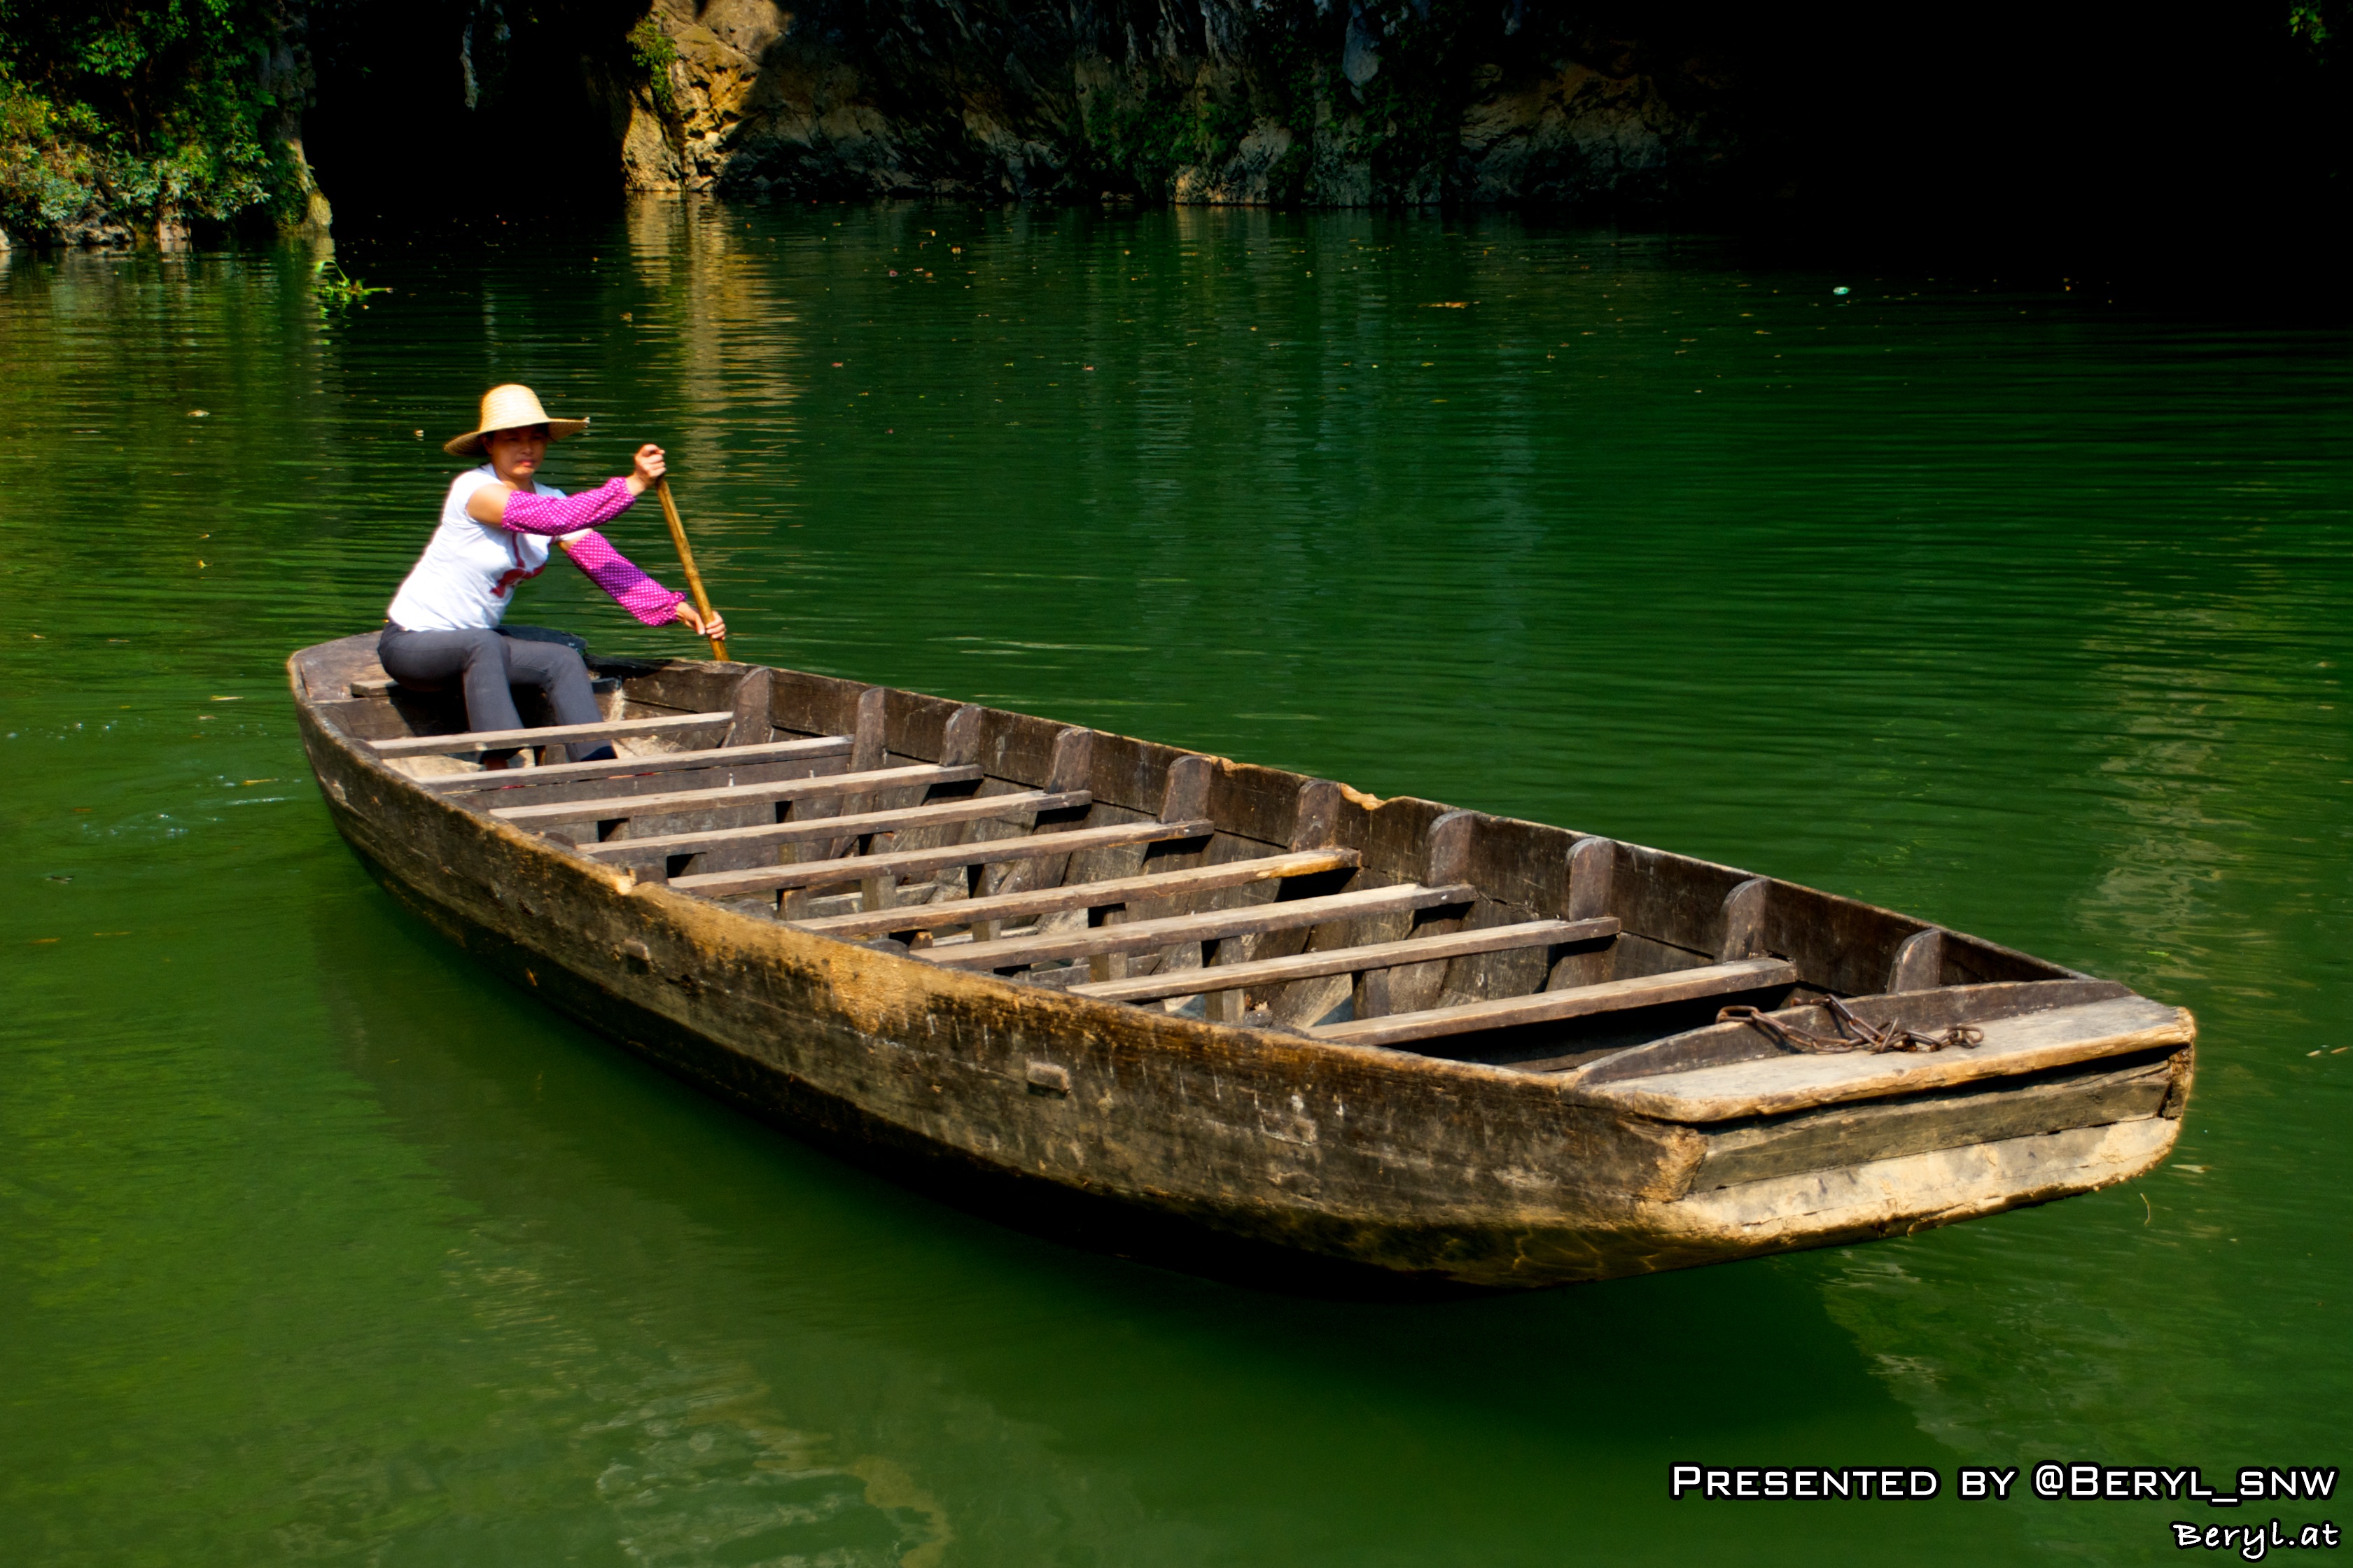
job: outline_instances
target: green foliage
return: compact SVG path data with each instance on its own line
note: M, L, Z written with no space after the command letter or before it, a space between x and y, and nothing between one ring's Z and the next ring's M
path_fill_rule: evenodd
M1179 145L1189 141L1180 93L1163 82L1138 83L1131 92L1114 97L1109 105L1089 115L1086 127L1092 163L1103 176L1130 184L1137 195L1155 200L1166 197L1176 169L1187 160L1179 154Z
M339 264L330 259L321 259L312 268L311 290L317 302L320 320L327 320L336 312L347 312L354 304L365 310L370 297L394 291L388 287L368 286L361 279L350 277Z
M43 0L0 0L0 222L15 232L51 236L111 217L136 226L192 218L229 219L258 209L287 211L302 198L304 177L275 126L301 89L298 72L288 69L287 23L275 0L115 0L105 5L60 5Z
M1198 96L1187 137L1181 150L1188 162L1212 167L1229 160L1250 128L1253 120L1245 103L1230 101L1204 89Z
M2290 34L2315 59L2325 63L2330 56L2332 43L2337 33L2348 25L2346 0L2293 0L2288 10L2288 27Z
M1269 168L1267 182L1268 199L1271 205L1280 207L1296 207L1303 204L1314 159L1311 144L1306 140L1298 140Z
M1459 148L1461 120L1473 94L1469 73L1470 52L1460 46L1470 23L1471 5L1464 0L1432 0L1425 5L1390 1L1369 8L1383 20L1379 72L1356 93L1363 113L1363 130L1354 149L1370 163L1377 188L1393 197L1438 194L1450 155Z
M1253 121L1247 103L1224 98L1205 86L1187 88L1166 79L1146 78L1088 115L1086 129L1092 162L1098 174L1132 186L1135 193L1156 200L1167 195L1176 170L1188 164L1214 168L1232 157Z
M1345 34L1347 7L1330 5L1319 15L1314 0L1279 0L1251 12L1250 39L1259 110L1289 129L1296 146L1304 147L1313 140L1319 100L1326 91L1327 62L1339 59Z
M678 58L675 44L650 12L638 21L627 36L635 62L647 73L651 95L665 115L676 116L678 108L670 68Z

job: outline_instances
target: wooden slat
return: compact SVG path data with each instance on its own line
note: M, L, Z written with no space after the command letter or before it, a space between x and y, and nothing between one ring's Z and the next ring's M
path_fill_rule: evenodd
M358 742L373 748L378 757L396 757L543 745L575 741L670 734L709 726L732 724L735 716L731 710L665 717L443 735L403 737Z
M720 784L693 789L636 795L608 796L491 809L491 816L525 827L575 821L595 821L678 813L718 807L822 798L901 785L966 783L982 777L978 766L944 767L930 764L912 764L868 772L740 784Z
M604 858L632 858L695 852L716 847L818 840L837 841L908 827L986 820L1088 806L1092 798L1085 791L1056 794L1032 791L986 796L915 807L754 826L593 842L576 846L582 853Z
M1694 1186L1703 1190L1754 1180L1852 1165L1915 1153L2143 1118L2159 1113L2176 1076L2169 1060L2104 1070L2095 1063L2057 1078L1956 1089L1951 1093L1832 1107L1763 1122L1746 1122L1712 1135Z
M1078 931L1018 937L919 951L916 956L946 967L997 969L1121 952L1150 951L1190 942L1211 941L1381 914L1470 902L1477 890L1465 883L1436 889L1411 883L1322 897L1256 903L1240 907Z
M1166 899L1223 889L1259 881L1353 868L1360 862L1354 850L1326 850L1265 857L1184 870L1142 875L981 898L958 900L875 913L859 911L795 922L801 930L852 940L908 931L970 924L979 921L1020 919L1079 909Z
M1604 837L1586 837L1574 843L1567 859L1567 886L1564 915L1572 920L1593 918L1609 913L1619 850L1615 842ZM1541 988L1547 991L1565 990L1603 983L1614 978L1617 951L1615 944L1608 947L1587 948L1558 957Z
M887 756L887 714L890 688L872 685L860 694L852 728L853 743L849 766L849 772L861 773L881 770ZM862 815L874 809L871 796L859 793L842 797L832 810L810 814L835 817ZM819 854L819 858L831 858L854 854L859 847L853 836L838 836L828 841Z
M1434 1005L1440 998L1447 969L1441 963L1360 972L1352 981L1351 1012L1356 1018L1414 1012ZM1450 885L1468 880L1474 837L1495 820L1482 813L1455 807L1442 813L1430 824L1424 835L1422 882L1430 886ZM1419 928L1419 934L1434 935L1463 929L1472 911L1467 906L1450 915L1433 920Z
M1048 756L1045 775L1039 787L1051 791L1074 791L1091 787L1093 731L1082 726L1064 726L1056 732ZM1031 858L1018 862L1002 863L987 869L970 891L985 896L1012 894L1036 885L1058 884L1064 879L1068 867L1047 858ZM976 937L995 933L976 931Z
M2189 1044L2195 1037L2189 1013L2136 995L2079 1006L2047 1010L1984 1023L1982 1044L1926 1053L1788 1055L1579 1088L1584 1094L1617 1108L1669 1120L1704 1122L1803 1110L1817 1105L1914 1092L1994 1077L2032 1072L2148 1048Z
M685 751L530 768L426 776L414 781L421 787L443 794L496 790L584 781L623 778L657 773L806 760L842 754L850 750L848 737L816 737L803 740Z
M710 897L828 885L881 877L916 878L955 868L1157 841L1205 837L1214 830L1211 821L1198 819L1187 822L1140 822L1099 827L1037 833L1028 837L973 841L958 845L774 867L689 875L670 879L672 889Z
M1109 1001L1142 1001L1201 993L1204 979L1214 978L1219 989L1265 986L1305 979L1451 959L1489 952L1608 939L1619 933L1619 922L1611 917L1576 921L1548 920L1303 953L1292 956L1071 986L1069 994Z
M1317 1027L1310 1031L1315 1037L1354 1044L1385 1046L1510 1026L1560 1021L1578 1016L1796 984L1797 967L1781 960L1762 957L1581 986Z

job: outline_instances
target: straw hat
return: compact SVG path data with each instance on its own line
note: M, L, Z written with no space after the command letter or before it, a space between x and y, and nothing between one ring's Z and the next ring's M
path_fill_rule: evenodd
M444 442L443 450L455 457L484 455L483 436L495 431L543 425L548 426L551 442L581 434L590 423L584 419L556 419L547 416L533 391L524 385L512 384L492 387L480 398L479 428Z

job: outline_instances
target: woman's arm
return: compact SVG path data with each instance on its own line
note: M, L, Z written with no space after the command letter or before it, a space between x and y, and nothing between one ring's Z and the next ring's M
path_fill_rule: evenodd
M497 525L511 531L555 537L576 532L607 521L629 508L636 497L626 489L626 480L614 477L595 489L558 499L528 493L504 491L504 486L485 486L476 492L476 499L503 495L503 500L496 503ZM474 501L470 499L470 515L474 515Z
M640 623L653 627L681 619L702 636L724 637L724 621L714 614L707 622L686 600L686 595L667 589L633 564L598 533L590 530L560 543L575 565Z
M565 498L548 498L509 489L504 482L481 484L468 499L466 511L475 521L513 531L556 537L590 529L618 515L667 471L663 450L649 444L638 449L629 476L609 479L596 489Z

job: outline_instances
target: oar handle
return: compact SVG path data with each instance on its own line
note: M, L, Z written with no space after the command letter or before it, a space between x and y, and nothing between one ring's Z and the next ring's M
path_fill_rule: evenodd
M702 616L707 623L712 616L711 605L694 561L680 514L665 476L656 480L657 492L690 592ZM728 658L724 638L711 637L710 644L714 658L724 661Z

